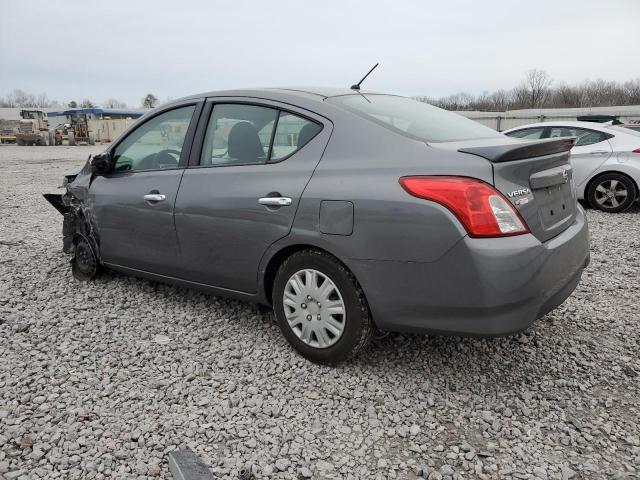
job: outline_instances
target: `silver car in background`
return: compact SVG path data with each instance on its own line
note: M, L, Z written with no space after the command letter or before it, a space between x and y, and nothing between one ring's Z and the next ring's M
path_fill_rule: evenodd
M591 206L602 211L615 213L625 211L639 198L640 172L640 132L625 127L591 122L567 121L553 121L520 126L502 132L511 137L529 140L550 138L577 137L576 143L571 152L571 163L573 170L573 176L579 199L587 200Z
M273 309L284 336L299 353L314 361L336 363L362 351L376 330L449 333L471 335L501 335L520 331L564 301L575 288L590 257L586 218L573 193L569 152L575 139L516 140L463 117L408 98L346 89L294 88L210 92L171 102L145 115L101 154L92 158L79 174L68 176L66 194L45 196L63 215L63 250L72 255L74 276L88 281L104 268L262 304Z

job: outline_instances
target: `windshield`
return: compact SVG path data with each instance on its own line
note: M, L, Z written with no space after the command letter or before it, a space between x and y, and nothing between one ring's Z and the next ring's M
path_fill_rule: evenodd
M70 117L71 123L76 124L81 124L86 122L86 115L82 114L72 114Z
M635 129L624 127L615 126L611 126L607 128L609 129L607 130L614 130L615 132L619 132L630 135L640 137L640 132L635 130Z
M396 96L375 94L359 94L333 97L326 101L341 106L358 115L409 137L428 142L445 142L475 139L504 137L497 131L457 114L409 98Z

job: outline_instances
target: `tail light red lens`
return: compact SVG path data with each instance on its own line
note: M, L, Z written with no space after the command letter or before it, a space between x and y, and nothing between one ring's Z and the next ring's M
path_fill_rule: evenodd
M524 234L529 232L528 228L518 212L506 198L490 185L480 180L465 177L425 176L404 177L399 180L402 187L413 196L438 203L449 209L461 222L471 237L500 237Z
M638 148L634 150L633 149L632 153L636 153L640 154L640 148Z

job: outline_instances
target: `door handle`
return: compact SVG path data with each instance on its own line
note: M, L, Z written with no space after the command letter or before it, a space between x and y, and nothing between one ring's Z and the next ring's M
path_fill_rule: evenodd
M590 152L588 152L592 155L597 155L609 153L608 151L602 150L595 150Z
M163 194L147 194L143 197L145 201L153 202L157 202L164 201L167 197Z
M258 199L258 203L262 205L271 206L288 206L292 204L292 199L288 197L263 197Z

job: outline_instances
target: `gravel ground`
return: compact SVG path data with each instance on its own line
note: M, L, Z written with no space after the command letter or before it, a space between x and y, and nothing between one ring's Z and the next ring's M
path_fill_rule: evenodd
M251 465L256 478L516 478L591 479L640 477L640 371L639 348L640 208L615 216L587 210L592 232L592 262L576 292L566 303L519 336L495 339L393 335L374 343L369 353L336 369L314 365L293 354L276 327L251 305L110 273L88 284L72 279L68 259L61 251L61 217L39 195L56 190L63 174L82 164L87 155L100 147L0 147L0 478L169 478L166 453L183 445L190 446L220 478L236 478L239 466Z

